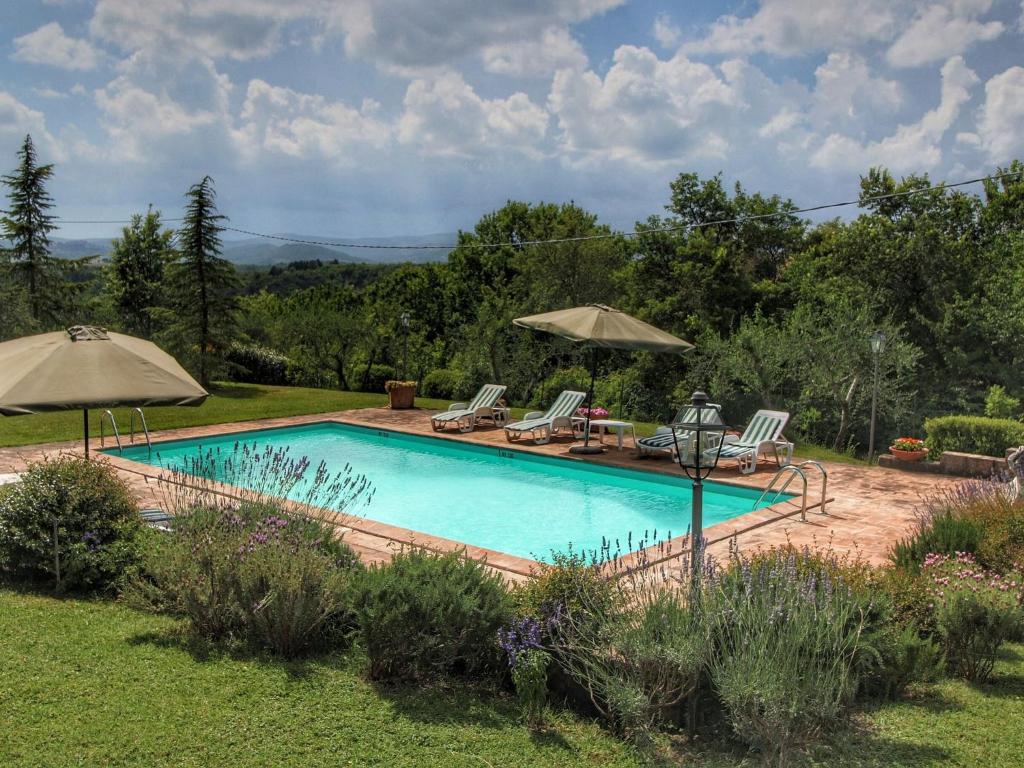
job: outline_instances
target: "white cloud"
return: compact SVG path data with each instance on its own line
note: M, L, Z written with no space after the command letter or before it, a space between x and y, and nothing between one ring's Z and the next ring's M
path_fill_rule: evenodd
M763 138L772 138L785 133L804 122L805 118L801 113L785 106L758 129L758 135Z
M852 3L847 0L764 0L754 16L743 18L732 15L723 16L713 24L704 38L684 45L684 50L691 53L717 53L745 55L761 51L785 57L802 55L813 51L849 48L863 43L890 40L895 33L898 18L894 5L886 0L868 0Z
M95 93L95 100L102 113L101 123L108 135L111 156L134 162L160 162L162 153L174 158L201 145L209 152L227 145L230 124L229 101L232 85L228 77L218 72L210 60L188 56L180 59L169 52L155 51L137 52L119 65L120 75Z
M59 23L52 22L38 28L32 32L14 39L14 48L13 59L29 63L47 65L70 70L92 70L98 66L102 58L101 53L88 41L67 36Z
M552 28L559 29L564 41L567 26L589 19L621 4L625 0L522 0L514 4L473 0L445 0L427 3L416 0L349 0L337 6L328 24L328 28L343 35L347 54L372 61L385 68L409 74L446 66L456 59L507 46L525 44L535 49Z
M549 98L549 108L558 118L561 148L574 160L584 163L608 159L658 165L700 156L721 156L728 146L720 132L728 127L715 119L724 106L739 106L737 93L727 80L706 64L692 61L681 53L668 60L661 60L647 48L621 45L614 53L613 64L603 79L592 71L583 72L561 71L556 74Z
M813 109L815 125L820 129L829 128L835 129L860 127L901 106L903 102L903 93L899 82L874 76L870 71L867 61L859 55L847 52L833 52L815 71L814 105Z
M5 159L11 158L27 134L31 134L40 154L40 161L44 163L59 162L65 159L66 155L62 147L47 128L44 114L25 105L8 92L0 90L0 149Z
M32 92L41 98L52 100L59 100L67 97L67 94L49 87L33 87Z
M980 142L992 162L1006 164L1012 159L1024 156L1024 67L1014 66L991 78L985 85L986 100L980 111L978 122Z
M563 68L583 69L587 66L587 57L578 41L572 38L567 29L563 27L550 27L545 29L539 38L520 42L496 44L483 48L481 54L485 70L494 73L518 76L531 75L535 76L546 75Z
M679 42L681 35L681 30L671 19L667 14L662 13L657 16L654 22L651 34L661 46L668 49L672 48Z
M978 2L958 2L954 0L948 5L931 5L921 10L888 50L886 57L891 65L901 67L914 67L942 60L965 51L975 42L992 40L1003 34L1004 26L1000 21L982 22L976 20L973 16L986 12L991 4L989 0Z
M403 144L415 146L426 154L456 157L471 157L489 153L500 153L510 150L536 156L541 154L540 146L547 131L549 116L545 110L531 102L525 93L515 93L505 99L482 99L458 73L448 72L437 77L414 80L408 87L404 101L404 112L398 122L398 140Z
M354 165L366 159L362 152L383 149L390 140L390 127L372 116L380 105L368 99L360 109L313 94L306 94L287 88L272 86L259 78L249 82L240 117L241 127L233 134L243 153L251 160L258 159L263 152L279 153L294 158L324 158L343 165Z
M90 23L91 34L128 51L161 49L196 53L214 58L252 59L269 55L279 47L282 29L286 23L316 15L318 8L323 15L322 3L315 0L290 0L284 3L273 0L148 0L144 3L137 0L99 0Z
M958 117L962 108L970 98L970 90L979 81L975 73L966 66L962 57L956 56L946 62L941 71L942 81L940 101L937 107L927 112L916 123L899 126L893 134L877 141L865 143L837 132L829 135L811 157L811 166L833 170L861 170L874 165L882 165L899 172L935 168L942 160L941 140Z

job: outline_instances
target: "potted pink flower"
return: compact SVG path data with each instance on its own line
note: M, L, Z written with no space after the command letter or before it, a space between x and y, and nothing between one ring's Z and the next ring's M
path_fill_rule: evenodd
M890 453L899 460L911 462L920 461L927 455L928 451L924 441L920 439L912 437L899 437L890 447Z
M585 418L589 415L591 420L606 419L610 412L605 408L599 406L589 409L581 406L577 411L578 416Z

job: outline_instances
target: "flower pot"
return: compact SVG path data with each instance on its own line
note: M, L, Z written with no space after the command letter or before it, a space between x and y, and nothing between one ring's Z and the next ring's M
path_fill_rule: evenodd
M388 391L389 397L390 408L395 409L408 409L413 407L416 390L416 385L406 385L402 386L394 386Z
M893 456L900 461L915 462L923 460L927 456L928 452L927 450L912 451L901 450L890 447L890 451Z

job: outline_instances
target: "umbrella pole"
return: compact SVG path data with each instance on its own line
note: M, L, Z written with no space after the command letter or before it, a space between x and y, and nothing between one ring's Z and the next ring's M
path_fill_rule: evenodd
M83 409L83 421L84 443L84 456L87 461L89 458L89 428L88 409Z
M574 446L570 448L570 453L583 454L592 454L603 453L603 448L599 446L589 447L591 413L593 406L593 402L595 387L597 367L597 348L592 346L591 375L590 387L588 395L588 403L587 414L585 424L585 440L583 446Z

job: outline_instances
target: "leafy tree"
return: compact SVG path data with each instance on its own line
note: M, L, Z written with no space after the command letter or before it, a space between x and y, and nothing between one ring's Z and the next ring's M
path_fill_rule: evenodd
M131 224L122 230L122 237L113 241L109 273L109 285L116 313L125 331L149 338L156 329L151 309L160 306L163 300L163 282L167 266L176 256L172 243L174 234L170 229L161 229L161 212L150 209L145 215L137 214L132 216Z
M27 135L18 153L19 165L13 172L1 178L7 188L10 205L0 220L3 235L11 244L8 255L10 273L23 284L27 293L28 309L33 320L43 325L52 326L57 324L65 313L70 296L66 275L66 265L50 254L49 233L55 229L54 218L49 212L54 203L45 187L53 172L52 164L39 165L32 137Z
M362 342L365 323L360 299L352 287L324 285L293 294L283 304L282 334L291 345L299 347L306 353L305 357L320 368L329 370L335 374L340 389L349 391L348 369L354 349Z
M192 364L204 386L222 369L227 348L238 335L238 283L234 266L221 257L220 222L225 218L217 213L213 180L207 176L189 189L184 220L178 235L179 257L167 267L168 310L159 313L159 318L167 323L163 334Z

